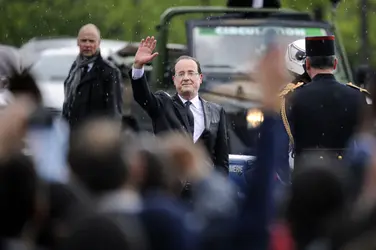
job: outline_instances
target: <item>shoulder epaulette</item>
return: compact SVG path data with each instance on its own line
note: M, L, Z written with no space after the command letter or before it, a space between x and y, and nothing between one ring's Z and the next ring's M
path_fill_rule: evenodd
M282 97L283 97L289 93L294 91L296 89L300 87L305 84L303 82L299 82L295 84L294 83L290 83L286 85L282 91L280 92L279 96Z
M346 83L347 86L357 89L361 92L362 92L370 96L370 95L369 91L365 89L353 84L354 83L348 82L350 83Z

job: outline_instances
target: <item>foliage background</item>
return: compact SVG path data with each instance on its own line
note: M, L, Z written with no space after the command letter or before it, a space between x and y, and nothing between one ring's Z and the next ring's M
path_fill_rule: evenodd
M41 36L76 36L78 30L81 25L90 22L97 24L102 32L102 36L106 38L137 41L143 36L156 34L155 27L158 23L160 15L166 8L174 6L210 5L225 6L227 0L104 0L100 1L90 0L0 0L0 43L19 46L26 42L32 37ZM350 62L353 66L359 62L360 43L360 19L361 11L360 0L342 0L337 11L336 22L349 57ZM311 11L316 7L320 6L324 8L326 18L330 16L330 5L329 0L282 0L283 7L306 11ZM179 20L172 23L171 30L171 42L178 43L185 43L184 20ZM376 31L368 28L368 33L371 49L376 43ZM373 9L369 7L368 12L369 25L376 20ZM376 66L375 53L372 49L368 54L372 64ZM372 5L376 0L369 0Z

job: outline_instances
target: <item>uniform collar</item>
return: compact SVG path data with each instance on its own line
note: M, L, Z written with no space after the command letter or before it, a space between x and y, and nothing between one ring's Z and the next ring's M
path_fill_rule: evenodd
M312 81L328 80L334 80L334 81L336 80L333 74L318 74L314 77L313 77Z
M197 95L192 99L190 100L192 104L195 108L199 108L200 106L200 100L198 95ZM183 104L184 104L189 100L187 100L183 98L179 95L178 95Z

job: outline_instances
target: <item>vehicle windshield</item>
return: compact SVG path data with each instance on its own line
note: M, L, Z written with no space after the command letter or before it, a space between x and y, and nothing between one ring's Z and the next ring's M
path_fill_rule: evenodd
M31 71L35 76L38 81L58 81L60 82L65 80L68 75L70 68L72 64L76 59L77 55L73 54L68 54L54 55L43 55L32 67Z
M307 36L322 36L328 34L324 28L301 27L295 27L258 26L254 25L240 26L219 25L215 26L197 26L192 29L192 41L193 56L197 58L200 62L204 73L244 73L248 72L254 68L263 52L265 51L268 31L273 30L277 37L278 43L282 45L286 45L296 40L301 39ZM343 68L342 60L339 56L339 65L335 74L338 80L345 82L347 78Z

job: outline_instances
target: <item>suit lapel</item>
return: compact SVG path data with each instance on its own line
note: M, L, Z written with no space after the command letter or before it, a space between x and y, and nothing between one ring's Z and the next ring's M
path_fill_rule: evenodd
M207 102L208 101L206 101L201 98L200 98L203 108L204 115L205 129L209 130L210 126L211 117L210 106Z
M175 94L172 98L173 103L175 110L176 115L178 118L184 125L187 129L189 128L188 124L188 120L185 111L186 113L184 105L177 94Z

